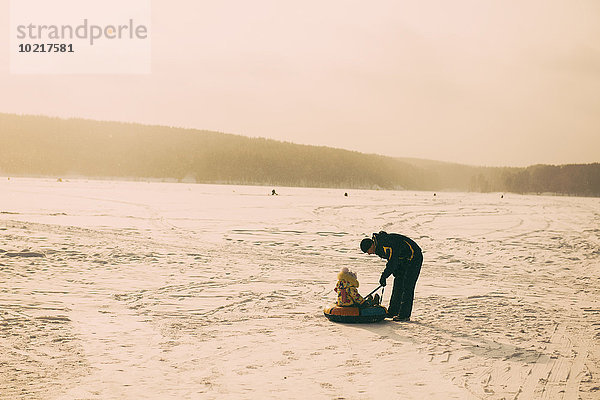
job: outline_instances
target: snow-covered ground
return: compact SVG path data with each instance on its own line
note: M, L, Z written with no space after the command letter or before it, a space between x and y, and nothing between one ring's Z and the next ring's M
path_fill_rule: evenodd
M600 199L483 194L278 188L279 196L270 196L271 187L258 187L66 180L0 178L0 399L579 399L600 399ZM360 253L359 240L380 230L404 233L422 246L425 260L417 288L412 322L348 325L332 323L323 316L322 309L335 301L336 273L344 266L357 271L362 295L376 288L385 261ZM388 284L383 301L387 305L392 286Z

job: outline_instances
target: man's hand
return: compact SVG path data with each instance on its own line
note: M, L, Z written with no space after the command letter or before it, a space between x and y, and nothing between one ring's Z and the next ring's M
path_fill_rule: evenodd
M383 274L380 278L379 282L381 286L385 287L386 285L386 279L387 279Z

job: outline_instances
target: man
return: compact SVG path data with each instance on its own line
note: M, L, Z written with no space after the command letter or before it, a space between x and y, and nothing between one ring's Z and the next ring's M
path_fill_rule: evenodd
M375 254L388 261L379 281L382 286L386 286L386 280L390 275L394 274L394 284L388 310L388 316L393 317L393 321L409 321L411 315L414 297L414 291L423 261L423 257L421 249L414 241L407 237L399 234L390 234L383 231L373 234L372 239L367 238L362 240L360 246L362 251L368 254Z

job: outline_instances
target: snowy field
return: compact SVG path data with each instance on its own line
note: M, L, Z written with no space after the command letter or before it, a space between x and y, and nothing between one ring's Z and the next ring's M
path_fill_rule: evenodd
M484 194L346 190L320 189L276 188L280 195L270 197L271 187L257 187L67 180L0 178L0 399L585 399L600 399L600 199ZM332 323L323 316L322 309L335 301L336 273L344 266L357 271L362 295L375 288L385 264L379 257L361 254L358 241L380 230L405 234L422 245L425 260L417 288L412 322L347 325ZM391 278L383 299L386 306L391 290Z

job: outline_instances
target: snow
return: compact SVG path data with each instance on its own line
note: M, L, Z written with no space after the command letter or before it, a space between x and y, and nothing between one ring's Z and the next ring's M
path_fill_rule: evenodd
M597 399L600 393L600 199L500 194L445 193L291 188L276 187L279 196L271 196L271 187L79 180L57 180L0 177L0 399L335 399L397 398L402 399ZM329 322L321 312L335 301L336 272L345 266L357 272L362 295L377 287L384 260L360 253L359 240L381 230L406 234L422 246L425 260L417 286L412 322L347 325ZM391 278L383 296L386 306L391 290Z

